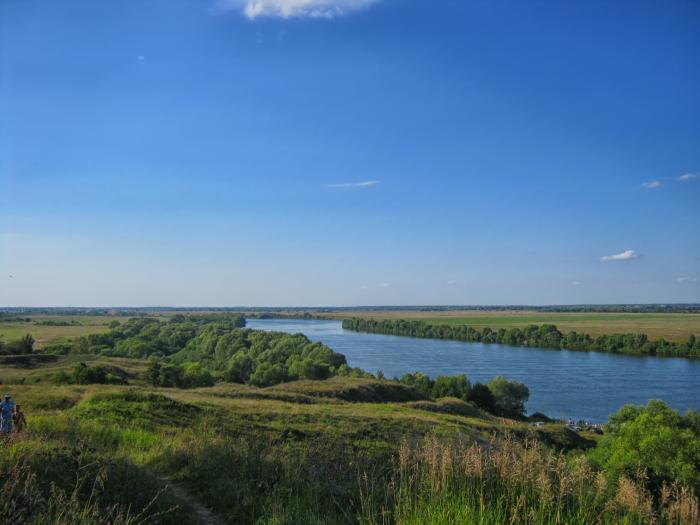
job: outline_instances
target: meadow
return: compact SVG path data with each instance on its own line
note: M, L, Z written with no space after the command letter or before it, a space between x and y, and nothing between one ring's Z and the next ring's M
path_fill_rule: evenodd
M0 460L0 488L6 496L0 507L0 522L84 524L109 522L123 525L148 524L387 524L508 523L521 524L570 523L693 523L699 518L697 498L682 484L663 485L663 500L657 500L641 478L609 476L594 467L586 454L602 437L576 433L555 422L535 428L526 422L496 417L459 398L428 399L412 388L389 380L337 377L322 381L300 380L264 388L231 383L193 389L155 388L149 384L146 360L88 355L66 355L44 364L0 365L0 380L28 415L28 430L5 440L5 453ZM92 366L118 367L128 375L128 385L55 385L56 374L73 370L80 361Z
M20 315L18 316L0 317L0 337L7 341L18 339L26 334L30 334L35 340L37 348L41 348L49 342L61 339L81 336L94 333L101 333L109 331L109 324L113 321L123 320L123 317L115 316L76 316L54 315Z
M663 338L669 341L679 342L686 341L691 334L700 336L700 314L688 313L615 313L553 312L519 311L477 311L465 310L445 311L391 310L382 311L366 310L350 310L346 311L331 311L322 315L336 319L346 319L355 317L380 320L384 319L393 320L403 319L424 321L432 325L467 325L476 328L523 328L529 325L553 324L563 332L573 331L589 334L594 337L602 334L625 333L644 333L651 339Z

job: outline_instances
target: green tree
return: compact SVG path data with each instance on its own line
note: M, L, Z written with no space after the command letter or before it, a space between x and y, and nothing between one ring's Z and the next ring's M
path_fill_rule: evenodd
M496 401L494 396L490 389L487 385L480 383L475 383L471 388L468 400L472 402L480 408L491 413L496 413Z
M228 381L239 383L247 383L255 365L253 358L245 352L238 352L231 360L225 376Z
M151 361L148 368L147 373L147 377L149 382L155 387L159 386L160 382L161 363L158 361Z
M470 386L469 382L464 374L451 376L438 376L435 381L432 394L434 398L449 397L454 397L467 400L470 390Z
M210 372L210 371L203 367L198 363L186 363L183 367L183 385L186 387L205 387L214 385L214 378Z
M623 474L630 477L636 476L640 469L644 471L652 488L658 489L664 481L679 480L700 491L700 413L690 410L684 417L660 400L652 400L645 406L637 406L627 405L610 417L604 437L596 448L590 453L593 460L615 477Z
M507 417L523 417L525 410L525 404L529 397L529 390L527 386L522 383L515 381L510 381L501 376L497 376L488 383L488 387L494 397L497 414Z
M408 373L404 374L399 380L401 383L414 388L421 394L426 397L431 397L433 391L434 381L428 376L419 372L412 373L414 374Z
M33 347L35 340L30 334L26 334L19 339L11 341L5 345L5 353L14 355L18 355L29 354L33 353Z

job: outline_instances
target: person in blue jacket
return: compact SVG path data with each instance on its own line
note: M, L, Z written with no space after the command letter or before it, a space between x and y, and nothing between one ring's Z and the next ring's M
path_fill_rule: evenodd
M10 394L6 394L3 401L0 404L0 434L10 434L12 431L13 421L14 403L11 398Z

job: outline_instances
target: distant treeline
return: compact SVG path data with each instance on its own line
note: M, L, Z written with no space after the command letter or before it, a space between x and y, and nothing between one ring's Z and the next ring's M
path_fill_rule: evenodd
M131 317L179 313L183 314L212 312L216 313L269 315L279 317L284 315L293 318L302 318L307 315L314 319L324 314L338 312L369 311L410 311L433 312L466 311L518 311L563 312L614 313L700 313L700 303L652 304L611 304L553 305L540 306L526 305L460 305L364 306L343 307L327 306L303 307L183 307L101 307L97 308L81 307L8 307L0 308L0 320L11 320L12 316L23 315L56 315L127 316Z
M422 338L444 339L491 344L573 350L675 357L700 358L700 341L691 334L687 342L679 343L669 342L663 339L649 340L645 334L606 334L594 337L572 331L564 335L552 324L538 325L531 325L524 328L514 328L493 330L487 327L480 329L464 325L432 325L422 321L398 320L379 320L355 318L343 320L342 328L355 331Z
M447 305L375 306L336 307L316 308L308 308L309 311L319 313L348 312L359 311L384 312L402 311L411 312L438 312L471 311L483 312L496 311L570 312L599 313L700 313L700 303L680 303L678 304L643 304L561 305L534 306L530 305Z

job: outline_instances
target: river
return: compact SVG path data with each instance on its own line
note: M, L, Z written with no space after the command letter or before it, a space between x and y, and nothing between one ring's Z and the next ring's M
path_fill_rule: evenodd
M683 411L690 408L700 409L700 361L677 358L642 357L589 352L580 352L518 347L362 333L344 330L340 321L269 319L248 319L248 328L305 334L310 340L322 342L334 350L345 355L349 365L375 373L381 369L387 378L397 377L407 372L419 371L431 376L442 375L466 374L471 382L486 382L497 375L526 383L531 391L527 405L528 412L540 411L552 417L582 419L601 423L626 403L643 404L652 399L661 399L674 408Z

